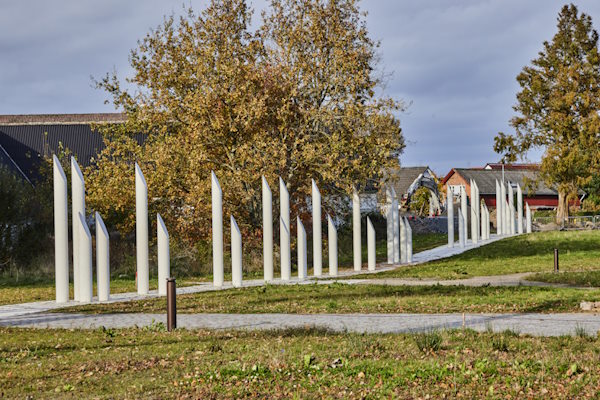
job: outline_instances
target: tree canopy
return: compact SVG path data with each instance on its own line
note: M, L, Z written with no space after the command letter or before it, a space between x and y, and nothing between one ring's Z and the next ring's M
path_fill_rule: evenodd
M287 182L293 205L292 212L302 216L307 210L306 199L310 192L312 177L320 186L328 213L340 211L333 204L338 195L350 192L353 185L364 185L368 179L381 179L384 169L398 162L404 142L396 112L403 109L403 102L377 94L384 84L376 69L378 43L371 39L357 0L271 0L256 32L249 29L252 13L244 0L212 0L199 15L189 8L181 17L171 16L140 40L129 56L135 74L122 83L114 72L97 82L98 87L107 91L116 107L126 112L126 124L101 128L105 135L106 148L87 172L88 204L104 214L123 231L131 231L134 223L133 162L139 163L147 179L151 211L160 212L175 237L190 242L210 239L210 171L214 170L221 182L224 198L224 213L234 215L247 239L258 238L261 221L261 174L266 177L276 196L278 175Z
M517 95L517 103L513 108L519 114L511 119L511 124L515 129L513 136L500 132L495 139L494 151L505 154L505 160L511 162L524 155L532 148L542 148L544 152L541 163L541 178L549 185L557 187L559 194L558 221L568 216L568 203L591 178L594 166L598 165L600 121L599 115L600 103L600 61L598 47L598 34L593 28L591 16L579 12L574 4L563 6L558 17L557 31L551 42L544 42L543 49L529 66L525 66L517 78L521 90Z

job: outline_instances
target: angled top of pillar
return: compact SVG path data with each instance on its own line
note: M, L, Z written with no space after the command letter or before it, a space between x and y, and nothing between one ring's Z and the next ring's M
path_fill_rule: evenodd
M91 239L91 234L88 226L84 216L80 211L79 214L78 212L79 216L80 227L81 225L84 229L84 233L90 241Z
M53 156L53 164L55 171L57 171L60 175L63 180L66 181L67 179L61 164L59 160L55 154Z
M401 229L403 228L405 224L404 219L404 217L400 217L402 218L399 218L399 222L400 228Z
M147 188L147 184L144 176L137 162L135 164L136 183L139 181L143 186Z
M167 238L169 238L169 234L165 224L160 214L157 213L157 223L158 227L164 234Z
M316 183L314 179L311 179L312 183L312 190L314 195L319 195L320 197L320 192Z
M218 189L219 193L222 193L218 178L217 177L215 173L211 169L211 175L212 189Z
M234 217L232 216L230 216L230 220L231 226L232 231L239 235L241 235L241 233L236 221Z
M108 237L109 237L109 235L103 220L98 212L95 212L95 218L97 225L97 226L102 232L103 236ZM96 235L98 235L98 232L96 232Z
M286 183L285 183L281 177L279 177L279 181L280 191L281 194L285 193L285 194L289 195Z
M301 229L301 230L305 232L305 229L303 224L300 218L299 217L298 215L297 217L297 227Z
M373 227L373 226L369 216L367 216L367 223L368 227L374 228Z
M270 187L268 183L268 182L264 176L263 174L261 177L262 185L263 189L268 190L270 192L271 192Z
M80 182L84 183L84 178L80 168L77 162L73 156L71 158L71 162L72 174L76 174L72 176L74 177L73 178L77 177L80 181Z

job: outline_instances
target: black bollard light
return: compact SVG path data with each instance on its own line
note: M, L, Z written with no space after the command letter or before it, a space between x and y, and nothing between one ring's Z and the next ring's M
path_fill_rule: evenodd
M554 250L554 273L558 273L559 271L559 251L556 247Z
M167 329L169 332L177 328L176 315L176 282L175 278L167 278Z

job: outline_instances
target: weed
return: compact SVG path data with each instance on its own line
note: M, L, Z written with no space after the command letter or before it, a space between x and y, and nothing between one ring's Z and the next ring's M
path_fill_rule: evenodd
M413 335L417 347L424 353L440 351L443 339L443 338L439 331L435 330L430 330L430 331Z

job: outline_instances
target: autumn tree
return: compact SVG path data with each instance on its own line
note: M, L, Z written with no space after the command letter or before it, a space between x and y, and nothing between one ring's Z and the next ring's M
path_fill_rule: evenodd
M134 221L133 162L140 164L149 186L150 208L164 217L174 236L185 241L210 240L210 170L215 171L223 187L225 215L234 215L247 238L259 238L261 222L261 174L266 177L277 199L279 175L286 181L297 213L304 213L312 177L320 185L324 199L332 200L342 193L348 193L353 185L363 185L367 179L380 179L383 169L395 163L404 146L399 123L393 114L402 108L402 103L374 95L383 82L375 75L377 43L370 39L356 0L273 0L263 15L263 22L256 32L249 30L251 13L244 0L213 0L199 15L189 9L184 16L166 18L163 24L146 35L131 53L130 60L135 74L123 84L114 73L99 81L98 86L111 94L115 106L125 111L127 118L125 124L103 128L107 146L87 173L90 205L113 218L124 231L132 230ZM327 204L331 213L337 210Z
M519 114L511 119L511 124L515 129L513 136L500 132L495 139L494 151L504 154L505 161L511 162L524 155L531 149L540 148L544 150L540 168L540 177L550 186L557 187L559 195L557 222L563 221L568 215L568 204L577 194L579 188L590 180L593 169L597 164L600 126L599 114L600 104L600 62L598 48L598 33L593 29L591 17L583 13L579 14L577 7L571 4L563 6L558 17L557 32L551 42L544 42L542 51L516 78L522 90L517 94L517 103L513 108Z

